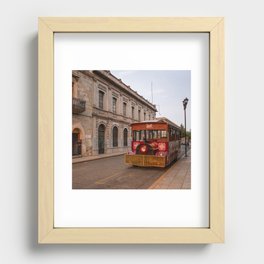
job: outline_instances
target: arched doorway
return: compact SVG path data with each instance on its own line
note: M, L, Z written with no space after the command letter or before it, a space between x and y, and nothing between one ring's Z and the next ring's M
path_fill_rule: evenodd
M105 137L105 127L102 123L100 126L99 124L98 131L98 154L102 154L104 153Z
M82 153L82 146L81 133L80 129L76 128L72 131L72 155L74 156L81 155Z

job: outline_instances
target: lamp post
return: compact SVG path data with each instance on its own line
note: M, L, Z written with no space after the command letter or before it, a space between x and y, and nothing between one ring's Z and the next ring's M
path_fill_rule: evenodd
M188 102L188 98L186 97L183 101L184 113L184 117L185 131L185 157L187 157L187 147L186 132L186 109Z

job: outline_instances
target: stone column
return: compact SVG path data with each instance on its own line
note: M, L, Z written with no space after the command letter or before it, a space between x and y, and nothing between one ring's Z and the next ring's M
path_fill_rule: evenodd
M109 111L109 92L108 87L105 92L104 98L105 96L104 101L104 105L105 103L104 110Z
M123 96L120 94L118 105L118 112L116 113L123 115Z

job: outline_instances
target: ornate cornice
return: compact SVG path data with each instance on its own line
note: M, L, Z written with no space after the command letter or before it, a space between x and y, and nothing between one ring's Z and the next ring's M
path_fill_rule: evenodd
M119 87L124 93L128 94L139 101L146 106L150 108L154 111L157 112L156 105L155 105L151 103L142 96L140 95L129 86L122 82L122 80L116 77L109 71L101 70L103 71L93 71L94 74L106 80L111 83L111 84Z

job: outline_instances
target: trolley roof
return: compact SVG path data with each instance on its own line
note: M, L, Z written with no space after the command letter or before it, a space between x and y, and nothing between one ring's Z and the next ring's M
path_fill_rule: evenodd
M139 122L132 123L131 125L139 124L154 123L159 123L163 124L165 123L175 127L180 128L180 126L179 126L167 118L165 117L158 117L158 118L151 120L147 120Z

